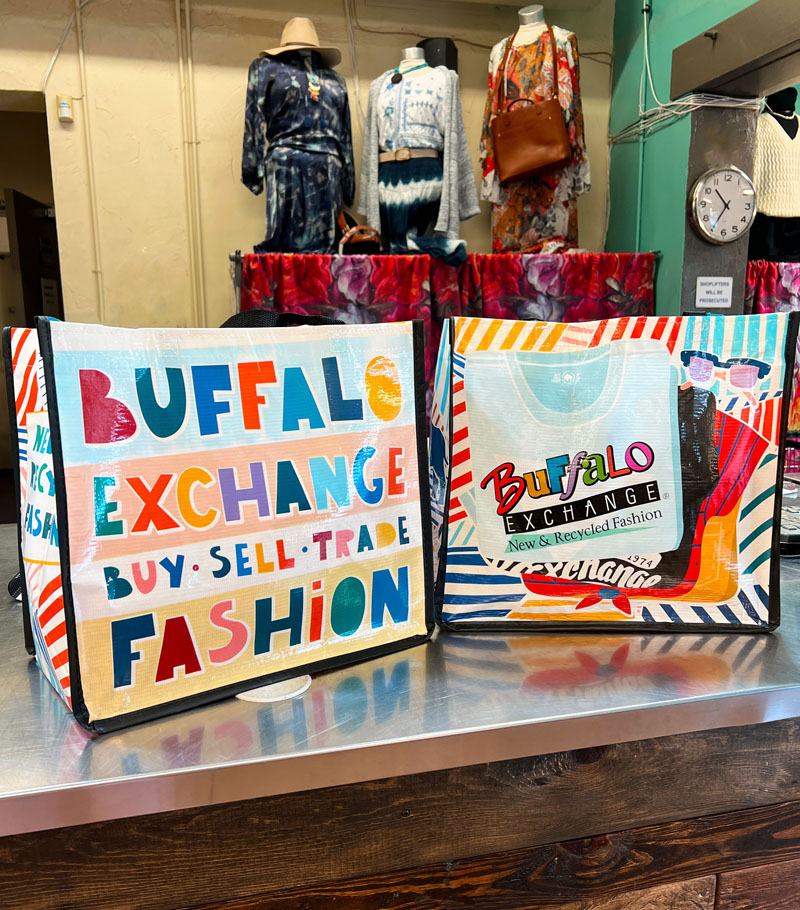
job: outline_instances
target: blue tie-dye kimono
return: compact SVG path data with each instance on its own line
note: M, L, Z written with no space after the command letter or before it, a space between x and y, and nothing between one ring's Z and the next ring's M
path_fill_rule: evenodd
M293 51L276 57L264 56L255 59L249 68L242 161L242 182L257 196L266 184L266 232L264 241L254 247L255 252L286 252L331 253L335 248L335 221L342 207L353 203L355 183L350 114L345 81L339 74L324 66L318 53ZM318 101L312 96L319 86Z

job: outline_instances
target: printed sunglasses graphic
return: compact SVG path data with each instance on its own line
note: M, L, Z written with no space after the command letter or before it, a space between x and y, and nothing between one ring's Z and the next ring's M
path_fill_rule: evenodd
M726 380L734 387L742 390L745 395L755 406L756 402L751 392L758 382L767 376L771 369L770 365L760 360L748 357L734 357L723 360L713 353L702 350L683 350L681 354L681 362L686 368L691 382L703 386L709 386L716 380Z

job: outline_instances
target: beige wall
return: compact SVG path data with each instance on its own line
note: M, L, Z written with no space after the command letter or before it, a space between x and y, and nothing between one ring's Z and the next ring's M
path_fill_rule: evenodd
M0 197L6 188L14 189L45 203L53 203L53 191L50 168L47 126L44 114L38 113L0 111ZM9 257L0 257L0 317L3 325L24 325L25 317L19 282ZM5 370L1 370L0 383L0 468L10 468L8 411L6 407Z
M68 37L47 86L47 108L67 319L96 322L100 315L95 281L83 116L89 115L96 189L105 322L122 325L218 324L232 310L227 254L238 247L246 251L263 236L263 197L252 197L238 181L247 65L261 48L277 45L283 23L298 13L313 18L323 41L343 48L341 71L347 78L354 104L351 60L347 45L343 0L306 0L300 8L290 2L193 0L192 52L198 139L200 227L206 307L203 314L193 301L189 265L189 235L175 8L169 0L96 0L83 8L87 95L82 99L74 29ZM398 60L403 47L415 44L419 35L446 34L484 47L458 42L465 123L477 173L477 149L486 90L487 47L515 28L516 8L437 0L353 0L361 25L392 34L356 33L363 105L370 81ZM0 10L0 89L37 90L73 7L72 0L4 0ZM611 67L583 56L581 81L594 188L580 203L581 244L590 249L602 249L607 207L607 131ZM576 32L582 53L611 52L614 0L562 0L547 10L548 20ZM487 251L490 245L488 207L482 203L482 214L462 227L472 251ZM75 124L61 125L56 118L55 93L74 95ZM362 140L354 111L354 141L358 157Z

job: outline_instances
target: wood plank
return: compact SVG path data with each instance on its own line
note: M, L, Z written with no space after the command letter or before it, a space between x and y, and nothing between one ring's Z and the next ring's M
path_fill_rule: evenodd
M800 855L800 801L785 804L625 831L568 842L445 863L253 898L243 901L214 904L204 910L326 910L340 906L352 910L514 910L579 906L602 906L601 900L672 882L680 882L754 864ZM738 903L726 908L740 910Z
M719 889L718 910L794 910L798 905L798 883L800 879L800 859L788 862L771 864L724 874L719 877Z
M713 874L704 877L606 897L598 897L559 905L559 910L714 910L714 904L717 878ZM442 900L416 897L411 903L399 903L393 898L387 906L393 910L407 906L420 910L449 910L463 906L455 896L452 902L446 898ZM210 905L192 910L264 910L274 905L268 898L267 901L253 901ZM521 896L513 906L513 910L527 910L531 905ZM500 906L488 898L480 905L487 910ZM296 898L298 907L306 907L303 898ZM348 910L351 905L344 903Z
M796 719L536 757L209 807L0 839L0 889L3 910L45 910L89 906L96 910L161 910L236 899L441 863L709 814L800 799L800 751L792 746L800 737L800 720Z

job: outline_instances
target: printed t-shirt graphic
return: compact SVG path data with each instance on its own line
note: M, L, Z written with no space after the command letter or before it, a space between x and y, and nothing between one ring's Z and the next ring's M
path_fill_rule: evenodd
M573 352L472 353L464 377L475 491L475 512L479 551L488 559L587 559L631 553L666 553L678 547L683 533L682 486L677 406L678 376L663 345L647 341L633 341Z

